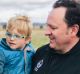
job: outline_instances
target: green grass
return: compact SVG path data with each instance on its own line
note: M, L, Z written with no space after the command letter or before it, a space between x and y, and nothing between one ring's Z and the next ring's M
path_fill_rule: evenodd
M32 37L32 42L34 47L37 48L42 46L43 45L47 44L49 42L48 38L44 35L44 30L42 29L35 29L37 30L33 30Z
M44 30L42 29L33 29L32 38L32 43L34 48L36 49L42 46L43 45L47 44L49 42L48 38L44 35ZM1 28L0 33L0 38L5 37L5 30L2 30Z

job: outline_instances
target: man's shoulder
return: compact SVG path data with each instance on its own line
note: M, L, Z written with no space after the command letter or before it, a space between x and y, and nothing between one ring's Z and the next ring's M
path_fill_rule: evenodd
M48 50L49 48L49 44L45 44L47 45L44 45L38 48L36 52L41 52L42 51L43 52Z
M49 47L49 44L45 44L47 45L44 45L38 48L36 52L33 56L33 61L35 61L36 59L36 61L40 59L45 56L47 51L48 51Z
M45 54L49 49L49 44L45 44L47 45L44 45L38 48L35 54L37 56L41 56L45 55Z

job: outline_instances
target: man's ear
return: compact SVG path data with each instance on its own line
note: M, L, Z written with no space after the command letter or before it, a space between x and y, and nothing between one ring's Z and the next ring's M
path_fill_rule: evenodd
M79 26L76 24L72 26L72 33L73 35L77 35L77 34L79 30Z

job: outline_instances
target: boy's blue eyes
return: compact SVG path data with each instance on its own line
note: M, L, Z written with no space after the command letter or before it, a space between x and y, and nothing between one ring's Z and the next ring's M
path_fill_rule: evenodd
M8 37L16 39L23 38L24 38L26 37L22 35L20 36L16 34L11 34L10 32L6 32L5 36L6 35Z

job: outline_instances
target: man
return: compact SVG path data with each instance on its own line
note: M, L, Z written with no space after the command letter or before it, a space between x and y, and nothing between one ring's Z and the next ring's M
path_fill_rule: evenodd
M50 43L41 47L42 48L39 48L33 58L33 61L32 70L31 74L80 74L80 5L75 2L76 1L70 0L58 0L54 5L52 10L49 15L47 21L46 35L47 36L49 37L50 41Z

